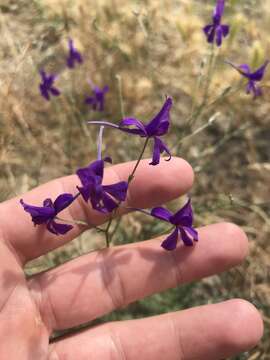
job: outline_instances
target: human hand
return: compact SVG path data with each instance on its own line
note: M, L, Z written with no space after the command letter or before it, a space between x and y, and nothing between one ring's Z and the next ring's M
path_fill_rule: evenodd
M218 360L246 350L258 343L263 331L262 319L256 309L245 300L233 300L139 320L125 321L104 324L76 334L49 345L49 337L53 330L66 329L95 319L114 310L151 294L224 271L241 262L248 253L247 237L236 225L224 223L207 226L199 229L199 242L192 248L178 246L175 251L169 252L160 247L162 238L107 249L87 254L56 268L35 276L29 280L25 279L23 268L26 262L70 241L83 230L78 226L64 236L55 237L42 226L34 227L28 214L23 211L18 198L0 204L0 227L1 231L0 252L0 360L67 360L71 359L85 360L164 360ZM190 189L194 176L189 165L181 159L175 158L168 162L162 161L158 167L148 167L149 160L143 161L136 172L136 176L129 189L127 205L131 207L154 207L181 195ZM72 193L79 180L75 175L56 180L41 186L24 195L24 201L33 204L39 204L48 196L53 199L63 192ZM63 218L84 220L99 225L106 220L102 214L92 210L80 198L63 212ZM135 163L128 163L114 166L106 170L105 181L112 183L121 180L126 180Z

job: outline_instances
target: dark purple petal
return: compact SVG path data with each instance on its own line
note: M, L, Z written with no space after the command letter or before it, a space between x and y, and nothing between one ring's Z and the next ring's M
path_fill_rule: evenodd
M248 94L253 93L253 98L255 99L260 96L262 96L262 92L261 88L258 85L257 86L255 81L250 80L247 85L246 88L246 93Z
M64 193L64 194L59 195L54 202L54 206L56 213L57 214L66 208L74 201L74 197L73 195L68 193Z
M94 182L94 176L93 172L90 171L88 167L86 168L82 168L77 170L76 173L80 180L83 186L88 186L89 184L89 182Z
M223 32L223 37L227 37L229 34L230 30L230 26L228 25L224 25L226 24L222 25L221 24L222 34Z
M179 235L179 230L177 228L162 242L161 246L166 250L171 251L175 249L177 244L177 242Z
M217 0L216 6L213 15L213 20L215 24L219 25L224 12L225 2L225 0Z
M41 95L48 101L50 100L50 96L48 91L46 87L42 84L40 84L39 87Z
M85 99L85 103L91 105L94 103L95 103L95 101L94 97L86 97Z
M208 36L211 30L213 29L214 25L208 25L204 27L203 30L206 36Z
M187 246L193 246L193 242L192 240L184 229L185 228L180 228L180 231L181 237L186 247Z
M249 79L255 81L260 81L262 80L267 66L268 66L269 62L268 59L265 63L254 72L249 74Z
M221 26L218 26L216 29L216 43L219 48L222 44L222 42L223 32Z
M73 40L71 39L69 39L68 42L69 50L69 54L67 60L67 66L70 68L74 68L76 63L76 62L80 64L83 62L83 59L79 51L75 48L73 44Z
M86 185L85 185L81 187L77 186L77 188L80 193L85 201L86 201L87 203L90 198L90 187Z
M241 64L237 69L237 66L236 66L232 64L231 64L235 69L239 70L239 69L245 73L248 74L250 74L250 66L247 64Z
M189 234L191 238L195 241L198 241L198 234L197 230L196 230L192 227L185 227L184 225L183 230L184 228L185 232Z
M170 218L173 214L168 210L162 207L156 207L151 210L151 215L159 219L170 222Z
M108 195L104 192L102 198L104 207L102 208L101 208L103 212L109 212L109 213L113 211L113 210L117 208L118 204Z
M145 127L147 134L149 137L156 136L161 136L167 133L169 128L170 122L170 111L173 103L172 102L172 98L168 97L165 101L160 111L159 112Z
M46 207L50 207L54 209L54 205L52 200L49 198L45 199L43 202L43 206Z
M163 154L161 153L166 152L169 156L170 157L166 160L168 161L171 159L171 155L169 150L165 144L164 144L160 138L155 137L154 140L154 144L153 151L152 160L150 163L150 165L155 165L159 164L160 160L160 154Z
M58 96L62 93L56 88L54 87L51 87L49 91L50 91L50 93L54 96Z
M102 160L97 160L95 161L89 165L88 169L92 172L97 176L101 178L103 178L104 168L104 161Z
M24 209L24 210L30 214L35 225L46 223L47 221L55 216L55 212L54 208L48 206L48 207L45 206L41 207L29 205L25 203L24 202L22 198L20 201L20 202Z
M143 123L138 120L134 118L125 118L124 120L123 118L119 124L120 131L121 130L125 132L141 136L142 137L146 137L147 135L145 127ZM125 127L128 126L135 126L136 129L130 129Z
M84 186L89 184L89 182L93 183L100 184L102 183L104 168L104 161L102 160L96 160L87 167L85 168L78 169L76 173L79 178L81 182Z
M207 39L208 43L214 43L215 36L216 32L216 28L217 27L213 26L211 32L210 30L207 36Z
M53 220L51 221L49 221L47 225L47 229L52 233L56 235L63 235L65 234L73 228L73 226L68 224L64 224L58 223Z
M108 163L112 164L112 158L108 156L107 156L104 158L103 159L104 162L108 162Z
M111 195L115 198L120 201L125 201L127 193L128 185L128 183L124 181L120 182L115 184L103 186L103 190Z
M177 212L172 216L170 220L172 224L177 225L187 226L191 226L193 221L193 212L191 204L191 200L189 199L185 205Z

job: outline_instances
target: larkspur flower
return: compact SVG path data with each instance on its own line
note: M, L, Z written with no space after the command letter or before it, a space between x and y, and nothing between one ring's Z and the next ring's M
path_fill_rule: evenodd
M225 4L225 0L217 0L216 6L214 10L213 17L212 16L213 23L208 25L203 28L203 30L206 36L209 43L214 43L215 39L216 41L217 46L222 46L222 39L228 36L230 28L229 25L222 24L221 22L224 11Z
M127 182L123 181L110 185L102 185L103 178L104 172L104 161L111 161L110 158L106 158L102 160L97 160L90 164L88 167L77 170L77 174L80 180L82 185L81 187L77 187L83 198L87 203L90 199L93 209L105 213L110 213L119 206L119 202L125 201L127 193L128 186Z
M21 198L20 202L26 212L27 212L31 215L34 225L46 224L47 229L52 233L56 235L64 235L74 227L68 224L63 224L55 221L58 214L63 210L69 206L75 199L74 195L67 193L65 193L58 196L54 202L49 198L44 201L42 207L26 204Z
M86 97L85 102L86 104L91 106L92 109L96 111L103 112L105 107L105 94L109 91L109 87L107 85L102 88L100 88L92 83L93 82L90 82L91 88L92 86L93 95L91 96Z
M159 164L160 160L160 156L163 152L167 153L169 157L167 161L171 159L171 155L170 151L164 142L159 138L167 133L170 125L170 112L172 105L172 98L168 97L164 103L160 111L149 123L145 125L140 121L134 118L125 118L120 121L119 125L104 121L89 121L88 124L93 124L103 126L107 126L112 127L127 133L149 139L152 138L154 139L153 153L152 158L151 165L155 165ZM130 128L131 125L135 128Z
M267 67L269 63L269 60L266 60L263 65L253 72L251 70L249 65L247 64L243 64L238 66L228 61L225 62L230 65L235 69L244 77L248 79L248 82L246 88L246 93L248 94L253 93L254 97L255 98L262 95L262 90L260 86L256 83L262 81Z
M83 59L81 54L74 46L73 40L71 39L68 40L69 53L67 59L67 66L72 69L73 68L75 67L76 63L81 64L83 63Z
M187 203L178 211L174 214L170 212L170 211L163 207L156 207L151 210L151 215L156 218L163 220L175 226L175 228L171 234L163 241L161 245L164 249L169 250L173 250L176 248L178 239L182 239L183 243L187 246L193 246L193 241L198 241L198 234L196 230L192 227L193 219L193 212L190 198Z
M60 95L60 91L54 86L54 83L57 78L57 75L53 74L45 74L47 73L43 70L41 70L40 73L41 78L41 82L39 86L41 95L47 100L49 101L50 99L50 95L54 96L58 96Z

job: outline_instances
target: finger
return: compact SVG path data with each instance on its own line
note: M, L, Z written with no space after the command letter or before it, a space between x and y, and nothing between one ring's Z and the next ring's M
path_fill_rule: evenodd
M149 166L149 160L142 161L130 186L126 205L132 207L152 207L173 199L189 190L192 185L193 179L193 173L189 164L180 158L175 158L168 162L163 160L158 166ZM23 209L19 202L19 198L15 198L0 205L0 225L4 238L12 244L19 254L23 262L37 257L55 248L60 246L78 236L86 227L74 226L74 229L64 236L56 236L48 232L45 226L33 226L30 216ZM49 197L54 200L59 194L65 192L75 194L79 180L77 175L67 177L58 179L37 188L24 195L23 198L26 203L40 205L44 199ZM93 225L98 225L104 222L107 218L102 214L94 210L79 197L69 208L61 212L61 218L80 220L86 221ZM136 162L130 162L123 164L119 164L106 169L104 179L104 184L110 184L125 180L126 182Z
M169 252L160 247L162 239L158 239L109 249L86 255L40 275L32 279L29 284L40 308L44 321L49 329L62 329L69 328L94 319L112 311L117 308L121 308L134 301L160 291L207 276L221 272L241 262L248 252L247 238L240 228L232 224L223 223L209 226L199 229L199 241L194 248L187 248L180 245L175 251Z
M260 315L253 305L243 300L232 300L223 303L203 306L179 312L143 319L111 323L94 328L57 342L51 346L51 355L48 360L63 359L67 360L76 358L92 360L96 359L109 360L113 359L117 360L122 359L137 360L139 355L140 360L216 360L229 357L250 349L258 343L263 333L263 325Z

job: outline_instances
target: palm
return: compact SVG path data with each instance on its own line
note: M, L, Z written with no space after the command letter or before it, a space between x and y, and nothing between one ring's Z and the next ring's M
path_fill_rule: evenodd
M92 320L136 300L165 289L225 270L241 261L247 253L246 237L240 229L230 224L216 224L199 229L199 242L193 250L179 247L173 252L166 252L160 246L162 238L104 250L86 255L27 280L22 269L25 263L71 240L81 232L79 226L64 236L56 238L41 227L33 227L28 216L19 205L19 199L14 199L0 205L0 226L2 233L0 244L0 359L40 360L99 359L105 360L118 359L137 360L139 351L141 360L162 360L166 352L166 360L201 360L220 359L245 350L256 344L262 333L262 323L257 311L247 302L236 300L135 321L105 324L49 344L49 338L54 330L66 329ZM128 203L132 207L150 207L159 205L180 195L189 189L192 183L192 173L190 168L183 160L173 159L168 163L162 162L159 167L149 169L148 161L142 163L131 186ZM39 203L48 195L53 198L63 191L73 192L77 181L76 177L71 176L37 188L23 197L30 203ZM101 224L106 219L78 201L62 217L89 220L94 224ZM111 182L126 180L134 165L129 163L116 166L108 170L105 179ZM245 334L241 331L244 326Z
M0 350L0 359L47 359L49 347L49 332L44 323L38 307L33 296L30 291L22 269L15 254L12 249L2 242L1 245L1 263L0 278L1 290L0 337L1 341Z

